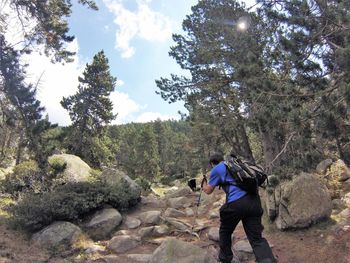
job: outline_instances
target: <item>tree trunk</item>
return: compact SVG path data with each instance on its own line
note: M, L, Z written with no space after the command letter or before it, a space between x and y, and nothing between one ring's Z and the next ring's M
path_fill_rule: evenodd
M265 166L268 172L272 172L274 166L278 166L281 164L281 160L282 160L280 157L276 159L276 158L279 153L281 149L280 145L279 144L272 134L268 129L264 129L260 127L259 128L262 143L264 156Z
M237 127L240 136L239 137L240 139L241 151L240 155L244 157L247 160L253 163L255 163L255 162L251 148L248 137L245 127L242 122L239 121L238 123L239 123Z
M20 135L17 147L16 154L16 165L17 165L21 162L24 148L24 136L23 131L20 131Z

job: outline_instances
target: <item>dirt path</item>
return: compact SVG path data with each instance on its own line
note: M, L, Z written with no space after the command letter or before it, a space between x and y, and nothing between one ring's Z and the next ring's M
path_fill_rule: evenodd
M335 228L335 225L328 221L314 226L306 230L302 230L283 232L277 230L273 227L265 224L266 227L264 235L273 247L273 251L279 263L350 263L350 229L340 230ZM48 260L53 257L49 252L42 249L31 244L27 236L8 227L0 217L0 263L37 263L98 262L77 257L83 251L73 251L67 254L70 256L59 255L57 260ZM183 233L173 233L170 235L186 241L190 241L204 248L214 250L218 248L217 243L208 239L208 228L200 233L200 240ZM150 242L146 242L129 253L139 254L143 253L150 254L156 249L158 245ZM235 231L235 241L244 240L245 236L242 226L240 224ZM219 218L213 218L209 226L219 226ZM143 207L142 210L152 209L152 207ZM199 219L204 219L206 215L198 216ZM128 214L132 215L136 211L132 211ZM112 261L110 262L120 262L120 260ZM255 261L244 261L250 263ZM110 255L112 259L115 255ZM133 262L128 259L128 263Z

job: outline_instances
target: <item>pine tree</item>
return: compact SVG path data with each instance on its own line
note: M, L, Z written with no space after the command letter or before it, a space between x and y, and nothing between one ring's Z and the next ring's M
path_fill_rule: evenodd
M111 76L108 61L103 51L95 55L91 64L87 64L83 73L83 77L79 77L79 81L78 92L74 95L62 99L61 104L69 113L72 123L72 133L70 137L70 150L87 161L95 166L99 166L103 160L96 158L96 151L106 151L106 149L101 141L105 133L105 126L109 124L116 116L112 114L113 105L109 97L115 86L116 78ZM106 153L102 155L110 155Z

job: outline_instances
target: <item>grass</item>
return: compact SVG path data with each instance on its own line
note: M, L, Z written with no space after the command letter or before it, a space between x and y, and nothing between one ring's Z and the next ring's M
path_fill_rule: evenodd
M15 203L15 202L11 197L7 196L4 196L0 198L0 218L8 220L12 216L6 211L6 207L10 205Z

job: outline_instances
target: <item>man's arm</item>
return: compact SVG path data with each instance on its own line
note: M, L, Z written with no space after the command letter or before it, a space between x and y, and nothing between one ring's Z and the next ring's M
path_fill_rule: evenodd
M209 195L210 194L214 191L215 187L213 187L207 183L207 180L205 180L204 179L202 188L205 193Z

